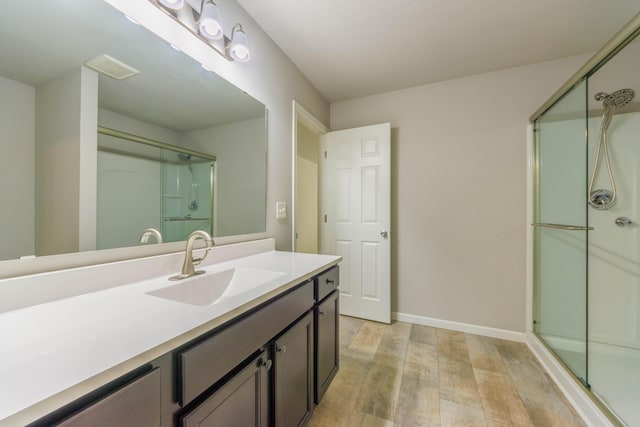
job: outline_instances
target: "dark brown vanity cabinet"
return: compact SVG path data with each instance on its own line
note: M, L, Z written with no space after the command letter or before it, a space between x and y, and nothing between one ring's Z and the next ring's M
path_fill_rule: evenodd
M339 281L339 267L335 266L315 278L315 289L316 303L314 308L315 328L315 357L314 370L315 380L314 401L318 405L339 368L339 293L338 289Z
M313 384L314 340L313 313L309 312L303 318L299 320L286 332L274 341L274 391L275 413L275 427L290 427L304 425L311 415L313 408Z

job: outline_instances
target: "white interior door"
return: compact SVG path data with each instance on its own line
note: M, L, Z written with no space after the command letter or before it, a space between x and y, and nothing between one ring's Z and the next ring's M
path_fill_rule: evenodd
M321 160L321 253L341 255L343 259L340 265L340 310L341 314L382 322L390 324L390 123L326 133L322 138L323 156Z

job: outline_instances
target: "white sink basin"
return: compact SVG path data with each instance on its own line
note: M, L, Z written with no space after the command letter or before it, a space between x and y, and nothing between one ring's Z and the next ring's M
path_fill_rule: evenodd
M218 301L222 298L242 293L284 275L285 273L264 270L245 268L232 268L227 270L211 273L206 273L182 280L177 284L151 291L146 294L198 306L208 306Z

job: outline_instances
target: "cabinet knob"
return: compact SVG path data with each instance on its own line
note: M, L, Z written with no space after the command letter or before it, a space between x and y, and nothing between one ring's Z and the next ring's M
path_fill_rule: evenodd
M276 349L277 352L282 353L284 354L286 351L286 346L277 346Z
M264 367L267 372L270 371L270 370L272 366L272 361L271 359L267 359L266 362L264 359L260 359L259 361L259 365L260 367Z
M320 310L319 315L323 317L326 315L326 312L322 311L321 312Z
M335 283L333 279L326 279L326 283L329 284L333 284Z

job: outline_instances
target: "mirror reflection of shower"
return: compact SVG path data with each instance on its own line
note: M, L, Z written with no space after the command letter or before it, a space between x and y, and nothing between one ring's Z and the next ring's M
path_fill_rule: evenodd
M178 158L187 164L190 174L191 178L189 194L187 204L187 208L192 211L198 210L199 206L197 184L194 179L194 174L192 166L191 154L178 153Z
M607 132L613 118L614 113L619 109L627 105L633 100L636 92L632 89L622 89L609 94L602 92L597 93L594 97L596 101L601 101L604 108L600 132L593 169L588 190L589 198L588 202L594 209L605 210L610 208L615 204L616 198L616 186L608 151ZM593 189L600 162L601 155L603 156L607 171L610 187L610 189Z
M143 231L156 230L163 242L185 241L193 231L202 230L210 234L214 233L214 172L216 156L210 154L193 151L177 145L173 145L110 128L98 127L96 242L97 249L107 249L148 243L149 236L139 234Z

